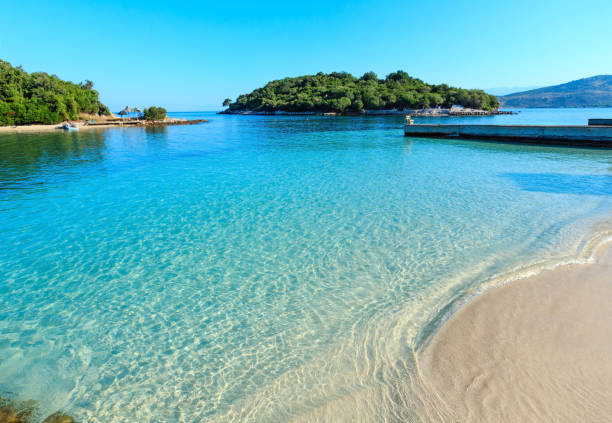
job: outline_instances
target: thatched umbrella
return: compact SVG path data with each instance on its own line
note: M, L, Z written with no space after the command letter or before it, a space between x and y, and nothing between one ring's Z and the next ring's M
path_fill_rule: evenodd
M130 107L126 106L123 110L121 110L118 114L122 116L128 115L133 111Z
M140 116L142 112L143 111L136 107L131 110L135 113L136 113L137 117L141 117Z

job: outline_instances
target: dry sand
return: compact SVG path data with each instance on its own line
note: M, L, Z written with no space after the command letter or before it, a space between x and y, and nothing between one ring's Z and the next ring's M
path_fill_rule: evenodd
M421 356L420 365L423 378L453 413L452 422L612 422L612 246L607 246L598 251L594 264L564 266L488 291L463 308L444 325Z
M53 124L49 125L45 124L39 124L15 126L0 126L0 133L26 133L49 132L61 132L65 130L61 127L63 123L58 124ZM77 126L79 130L88 129L94 129L123 126L119 122L115 123L110 123L103 126L87 125L86 122L78 121L72 122ZM98 122L104 122L104 119L98 119Z
M55 124L50 125L40 124L16 126L0 126L0 133L28 133L64 131L61 127L63 123ZM124 124L121 122L109 122L102 125L89 125L85 122L79 122L74 122L79 130L102 129L116 127L122 127L126 128L131 127L141 127L144 125L136 125L128 123ZM179 123L187 120L185 119L169 118L167 116L162 122L169 123ZM97 122L104 122L106 119L97 119Z
M0 133L31 133L42 132L63 131L61 127L65 122L61 123L48 125L48 124L21 125L19 126L0 126ZM106 116L91 115L83 113L79 115L79 120L75 121L74 122L79 129L92 129L97 127L95 126L87 126L86 123L93 119L96 122L105 122L112 119L117 119L117 116L113 114ZM120 125L111 125L115 127Z
M0 133L31 133L42 132L60 131L64 130L60 128L61 124L46 125L42 124L37 124L33 125L13 126L0 126ZM75 124L81 129L88 128L95 128L93 127L88 127L83 124L79 122Z

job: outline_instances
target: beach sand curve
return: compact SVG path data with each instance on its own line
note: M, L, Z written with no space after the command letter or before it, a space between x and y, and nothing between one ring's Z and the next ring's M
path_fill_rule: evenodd
M612 422L612 246L608 245L597 252L594 264L567 265L487 291L455 314L438 332L420 357L420 365L423 378L452 414L455 422L520 422L533 421L576 422L580 421L599 422Z

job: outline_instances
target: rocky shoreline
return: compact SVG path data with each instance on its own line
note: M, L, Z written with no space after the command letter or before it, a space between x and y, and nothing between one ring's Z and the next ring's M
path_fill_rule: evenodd
M373 116L396 115L409 115L417 117L440 117L483 116L508 115L517 113L513 111L501 110L497 110L463 109L447 109L436 108L432 109L399 109L377 110L364 110L360 112L323 112L309 111L299 112L277 111L265 112L267 111L253 111L247 110L239 111L223 110L216 114L241 115L281 116L358 116L369 115Z
M120 126L158 126L181 125L191 125L208 122L208 120L202 119L188 120L184 118L183 119L171 118L165 118L164 120L154 121L139 119L118 119L99 122L87 122L82 125L85 127L97 127Z

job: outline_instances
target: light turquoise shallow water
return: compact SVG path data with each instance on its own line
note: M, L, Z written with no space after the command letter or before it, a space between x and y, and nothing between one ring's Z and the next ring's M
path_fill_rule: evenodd
M399 420L416 416L423 405L415 359L421 344L459 300L495 275L508 274L528 265L577 257L595 231L606 231L612 210L612 151L405 138L401 130L402 117L335 118L305 117L239 117L211 115L211 124L149 130L134 128L71 133L0 135L0 390L39 400L44 411L66 410L86 421L284 421L300 417L309 420L349 403L356 415ZM525 111L514 118L521 123L581 123L584 117L611 114L609 108L592 111Z

